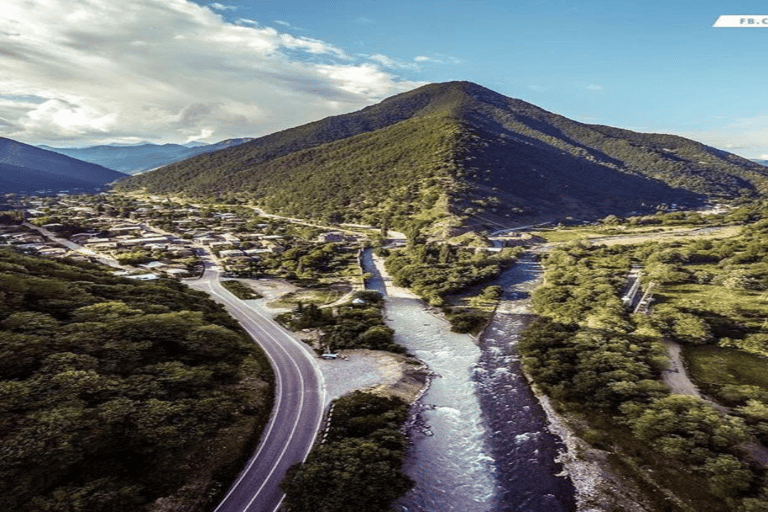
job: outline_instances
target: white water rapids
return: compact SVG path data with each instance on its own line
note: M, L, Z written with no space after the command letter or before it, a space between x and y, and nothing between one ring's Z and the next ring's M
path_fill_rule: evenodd
M575 509L572 486L567 478L557 475L562 469L555 461L560 447L556 440L546 429L546 417L521 376L514 352L515 339L525 325L525 319L509 301L527 299L527 290L519 291L519 286L531 286L537 275L530 261L503 276L498 282L506 289L504 305L510 312L498 315L487 335L481 338L479 343L470 336L450 332L450 325L410 292L392 285L374 266L371 254L369 250L364 256L365 270L373 275L366 285L387 295L387 324L396 331L396 340L437 374L426 393L414 407L417 419L403 469L416 483L410 492L395 503L395 509L404 512L490 512L513 511L540 512L567 512Z

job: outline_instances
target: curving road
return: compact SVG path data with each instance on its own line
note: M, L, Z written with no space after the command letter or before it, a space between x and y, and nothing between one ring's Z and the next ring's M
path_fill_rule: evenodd
M304 460L313 445L322 422L324 397L323 381L310 350L272 320L238 299L223 287L219 281L220 272L213 262L206 261L204 274L200 280L185 282L191 287L205 292L222 305L266 352L275 373L276 398L273 411L258 448L215 512L275 512L281 504L284 497L279 485L289 467Z

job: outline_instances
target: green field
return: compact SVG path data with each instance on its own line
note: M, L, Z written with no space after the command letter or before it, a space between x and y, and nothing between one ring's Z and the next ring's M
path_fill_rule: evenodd
M724 386L757 386L768 393L768 359L738 350L706 346L685 346L684 355L687 362L690 376L705 393L715 394Z

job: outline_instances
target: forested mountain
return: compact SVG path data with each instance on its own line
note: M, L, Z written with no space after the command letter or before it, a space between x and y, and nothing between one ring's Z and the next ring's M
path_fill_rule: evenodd
M28 192L42 190L93 189L126 176L125 174L100 166L5 138L0 138L0 192Z
M538 219L571 216L586 218L612 213L625 213L661 203L697 204L708 197L721 198L760 194L768 190L768 168L739 157L678 136L637 133L615 128L580 123L465 81L426 85L353 113L329 118L253 140L236 147L199 156L119 183L118 190L257 201L269 211L339 221L361 221L406 227L407 222L454 228L446 231L517 224Z
M217 143L208 145L204 144L191 146L175 144L165 144L161 145L149 143L129 146L122 146L104 145L80 148L60 148L45 146L40 148L130 174L144 170L152 169L163 166L203 153L211 152L237 145L251 139L230 139Z
M174 500L177 510L196 510L216 493L211 487L227 487L225 465L236 466L247 447L242 442L265 421L271 408L271 370L264 354L242 333L237 323L204 294L169 280L146 283L115 277L90 264L42 259L4 249L0 251L0 471L0 509L7 511L54 511L139 512L160 497ZM235 432L219 433L236 424Z

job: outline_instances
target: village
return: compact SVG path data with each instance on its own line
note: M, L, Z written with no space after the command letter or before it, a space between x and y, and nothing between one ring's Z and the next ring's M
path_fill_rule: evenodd
M305 268L295 260L331 243L335 253L354 255L368 236L351 232L298 224L262 215L250 208L224 205L191 205L158 198L138 199L104 193L96 196L60 194L52 197L25 196L9 194L3 198L6 205L23 223L0 225L0 246L7 245L28 253L50 257L64 257L104 263L119 269L115 274L134 279L183 278L193 277L202 273L201 255L210 252L228 277L255 277L267 273L283 277L299 277L312 271L312 258L304 258ZM283 265L285 259L292 262Z

